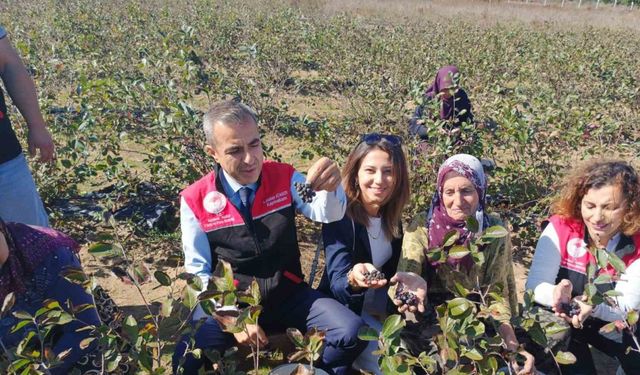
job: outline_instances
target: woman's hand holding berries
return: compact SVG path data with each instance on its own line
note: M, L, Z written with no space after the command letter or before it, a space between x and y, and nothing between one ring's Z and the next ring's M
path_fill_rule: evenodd
M414 312L418 311L422 313L425 309L424 304L426 297L427 285L425 280L417 274L409 272L399 272L392 277L390 281L398 284L393 302L398 307L398 311L402 313L406 311Z

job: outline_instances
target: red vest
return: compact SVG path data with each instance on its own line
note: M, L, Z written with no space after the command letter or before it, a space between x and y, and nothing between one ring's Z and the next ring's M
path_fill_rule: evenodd
M559 241L561 261L558 275L556 283L563 279L568 279L573 283L573 295L581 295L587 282L587 264L596 264L596 260L593 255L589 252L585 236L586 234L584 222L578 220L566 218L557 215L553 215L548 221L552 224L557 233ZM622 234L616 250L616 255L618 255L627 266L640 257L640 233L636 233L630 238ZM598 270L598 274L607 273L612 275L615 271L610 264L606 268ZM634 245L631 247L625 251L626 245Z
M218 177L222 170L218 167L180 193L199 221L202 230L207 234L213 261L212 270L219 259L223 259L231 264L240 289L247 288L254 277L258 282L263 299L279 297L284 298L290 290L291 284L303 280L295 223L295 209L291 192L290 181L295 170L291 165L270 161L265 161L251 207L252 221L246 222L239 210L234 206L226 195Z

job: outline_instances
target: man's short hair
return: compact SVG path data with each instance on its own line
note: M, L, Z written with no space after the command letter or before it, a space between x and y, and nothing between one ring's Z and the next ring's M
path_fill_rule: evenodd
M230 100L226 100L213 103L203 117L203 129L205 134L206 140L209 145L214 146L215 142L213 135L213 129L216 124L235 125L250 121L256 124L258 123L257 116L254 110L250 107L240 102Z

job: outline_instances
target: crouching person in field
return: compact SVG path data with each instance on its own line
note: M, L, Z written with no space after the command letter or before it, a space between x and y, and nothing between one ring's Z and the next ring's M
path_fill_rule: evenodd
M86 346L80 344L92 335L90 327L102 325L90 294L86 293L82 286L72 283L64 278L60 273L67 267L79 268L80 264L76 253L80 247L72 239L51 229L31 226L17 223L5 223L0 217L0 301L7 301L10 293L14 295L14 305L8 304L2 309L7 309L0 319L0 342L2 349L0 356L0 367L7 358L2 358L5 354L9 360L14 360L21 347L26 352L44 350L43 360L37 370L54 375L85 371L97 373L99 367L93 367L87 358L96 352L97 339ZM39 327L22 323L29 318L25 314L38 317ZM36 313L45 306L54 310L50 316L45 312ZM32 335L26 342L22 340ZM59 307L51 302L58 302Z
M358 329L364 324L361 318L335 300L311 288L303 281L294 215L296 210L312 220L326 223L342 219L347 202L340 184L340 172L335 162L323 157L309 169L307 181L317 193L309 203L298 195L294 183L305 183L305 177L288 164L263 160L263 152L255 113L247 105L231 101L214 103L204 117L204 129L207 139L205 151L216 160L213 171L191 185L181 193L181 226L186 271L199 276L206 285L219 259L231 264L240 289L247 288L255 277L260 287L263 308L258 325L249 327L249 335L225 333L212 317L205 315L199 306L195 312L194 322L204 318L195 335L195 347L224 351L235 344L264 346L269 342L261 326L275 324L306 330L313 327L326 331L325 347L318 366L332 374L344 374L366 345L357 338ZM190 337L184 336L178 344L173 359L173 368L175 373L196 374L204 360L185 353Z

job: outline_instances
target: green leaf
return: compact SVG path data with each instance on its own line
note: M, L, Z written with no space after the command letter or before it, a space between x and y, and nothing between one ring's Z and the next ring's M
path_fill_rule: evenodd
M173 311L173 304L174 300L170 297L165 297L161 302L161 307L159 312L160 316L166 317L170 316L172 311Z
M565 331L571 328L567 325L562 325L556 322L552 322L545 326L544 331L545 331L547 335L551 336Z
M486 229L482 237L487 238L502 238L507 237L508 233L507 229L502 226L498 225L494 226L492 226Z
M536 323L527 330L527 332L534 342L543 347L546 347L548 343L547 336L542 328L539 323Z
M188 285L193 289L198 292L202 291L203 287L202 280L198 277L192 277L187 280L187 285Z
M379 336L378 337L378 332L374 329L368 326L364 326L359 329L358 334L358 338L365 341L377 341Z
M194 308L195 306L198 302L197 296L197 292L191 288L186 286L183 290L183 302L182 300L183 305L190 309Z
M171 279L167 273L158 270L154 272L154 276L157 281L162 285L165 286L170 286L172 282L171 283Z
M460 296L461 297L465 297L469 294L469 290L464 287L463 285L458 282L454 280L454 287L456 294Z
M259 285L255 278L254 278L249 288L249 292L253 298L254 300L254 304L256 305L260 304L261 300L260 290Z
M128 339L131 345L135 345L138 335L139 330L138 329L138 324L135 318L129 314L123 323L123 331L125 335Z
M88 253L93 255L96 256L107 256L114 255L116 254L115 247L111 244L98 242L91 245L88 250Z
M84 350L90 346L91 342L92 342L97 339L94 337L88 337L84 339L79 343L79 345L80 349Z
M623 295L623 293L619 291L615 290L609 290L604 293L605 296L614 297L624 296Z
M449 247L455 244L455 243L459 238L460 234L457 231L453 230L449 232L444 236L443 243L442 247Z
M460 259L464 257L470 253L469 249L465 246L461 245L457 245L452 247L449 251L449 258L456 259Z
M592 280L594 278L596 270L596 266L592 263L590 262L587 266L587 276L588 280Z
M611 322L603 326L599 329L600 334L604 334L612 332L616 329L616 322Z
M158 325L158 337L163 340L172 340L175 335L180 335L179 329L182 324L182 322L180 318L174 316L170 316L161 320Z
M451 316L456 317L460 317L470 312L473 307L471 302L464 298L457 297L447 302L447 307Z
M14 361L13 361L10 366L10 369L16 372L20 369L28 365L31 362L27 359L19 359Z
M636 324L638 322L639 314L637 310L631 310L631 311L627 313L627 321L630 326L632 326Z
M595 278L596 279L592 282L595 284L602 284L611 282L612 278L611 275L607 274L602 274Z
M381 335L385 338L390 338L401 330L405 326L405 322L399 314L395 314L390 316L386 319L384 323L381 331Z
M13 316L19 319L32 320L33 318L30 314L24 311L16 311L12 313Z
M477 361L481 361L483 358L482 354L475 348L472 349L464 352L463 355L464 356L472 360Z
M65 312L64 312L60 314L60 315L57 322L58 325L62 325L70 323L72 320L73 322L73 317L69 314Z
M603 269L607 267L608 263L608 254L606 250L602 249L597 249L595 250L596 254L596 258L599 268Z
M29 343L36 333L35 331L28 331L26 335L19 343L16 349L16 353L19 355L23 354Z
M30 320L21 320L12 327L11 332L12 333L18 332L20 329L29 324L30 324L34 323Z
M479 231L479 224L475 217L473 216L469 216L465 221L466 228L470 231L475 233Z
M626 266L625 264L617 255L613 253L609 253L609 262L620 275L626 271Z
M303 348L304 346L304 337L303 335L298 329L294 328L287 328L286 333L289 338L297 348Z
M233 277L233 271L231 266L227 261L219 260L216 266L216 268L213 274L213 278L214 284L217 288L217 290L224 291L234 291L236 290Z
M563 365L567 365L572 364L576 362L576 357L571 353L570 352L558 351L555 356L556 361L560 364Z
M15 299L15 294L12 292L6 295L3 302L2 307L0 310L0 317L4 316L5 314L11 310L15 303L16 297Z

